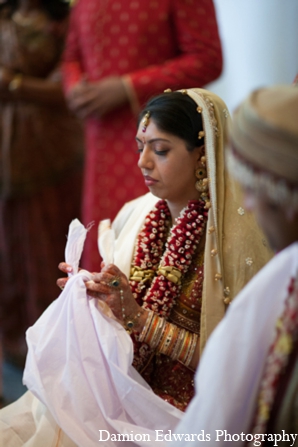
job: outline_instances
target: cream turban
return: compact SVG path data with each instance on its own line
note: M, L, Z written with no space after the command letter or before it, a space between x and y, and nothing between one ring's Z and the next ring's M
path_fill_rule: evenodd
M266 193L271 199L280 202L286 202L298 208L298 87L291 85L282 85L256 90L243 101L235 112L230 130L230 137L231 149L228 153L228 167L236 178L244 185Z

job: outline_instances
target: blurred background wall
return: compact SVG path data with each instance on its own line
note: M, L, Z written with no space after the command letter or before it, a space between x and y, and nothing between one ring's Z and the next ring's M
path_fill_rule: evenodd
M258 87L281 83L292 83L298 71L298 0L214 0L221 36L224 55L224 68L221 77L206 87L213 91L223 98L231 111L252 90Z

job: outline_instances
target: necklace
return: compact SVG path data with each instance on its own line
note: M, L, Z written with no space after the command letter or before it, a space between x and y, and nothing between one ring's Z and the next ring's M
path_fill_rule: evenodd
M195 201L190 201L180 214L171 230L168 239L167 235L170 223L170 212L165 200L160 200L146 218L144 225L137 239L135 254L131 271L130 284L133 294L139 305L146 309L152 310L159 315L167 318L181 291L182 281L192 262L206 225L208 214L203 200Z

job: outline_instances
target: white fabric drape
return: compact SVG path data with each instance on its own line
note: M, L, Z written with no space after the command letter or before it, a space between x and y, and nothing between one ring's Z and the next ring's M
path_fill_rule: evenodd
M269 348L273 340L275 324L283 308L291 278L297 276L298 266L298 243L295 243L277 255L258 273L242 291L231 305L225 317L215 330L206 345L195 380L196 384L196 394L185 414L183 419L176 429L176 433L201 433L201 429L211 437L211 444L216 441L216 446L237 447L245 444L240 440L226 441L223 436L216 438L220 431L225 431L229 434L249 434L250 426L263 369ZM176 442L174 446L193 447L202 444L198 442Z
M105 314L105 308L99 306L98 301L87 296L84 280L92 279L92 275L86 271L81 271L69 279L65 288L57 300L53 302L34 325L27 332L28 355L23 379L29 390L47 407L57 423L69 437L82 447L93 447L99 440L99 430L104 430L104 438L111 436L104 443L106 447L119 445L111 437L117 433L132 435L133 440L137 437L137 445L148 445L148 436L154 445L155 435L154 429L166 431L175 427L182 416L181 412L154 394L148 385L132 366L133 346L131 339L124 329L116 320ZM76 246L76 235L82 240L85 235L83 227L81 233L77 227L74 237L69 237L66 252L66 261L71 264L77 264L77 257L80 253ZM135 445L134 441L125 445Z

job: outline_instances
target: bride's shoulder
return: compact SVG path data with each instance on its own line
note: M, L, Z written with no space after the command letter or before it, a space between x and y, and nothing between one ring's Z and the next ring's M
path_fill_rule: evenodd
M113 222L113 228L116 230L121 230L123 226L128 220L130 218L134 215L136 219L142 215L146 216L158 201L159 199L151 194L152 193L148 193L144 195L130 201L125 204L121 209Z

